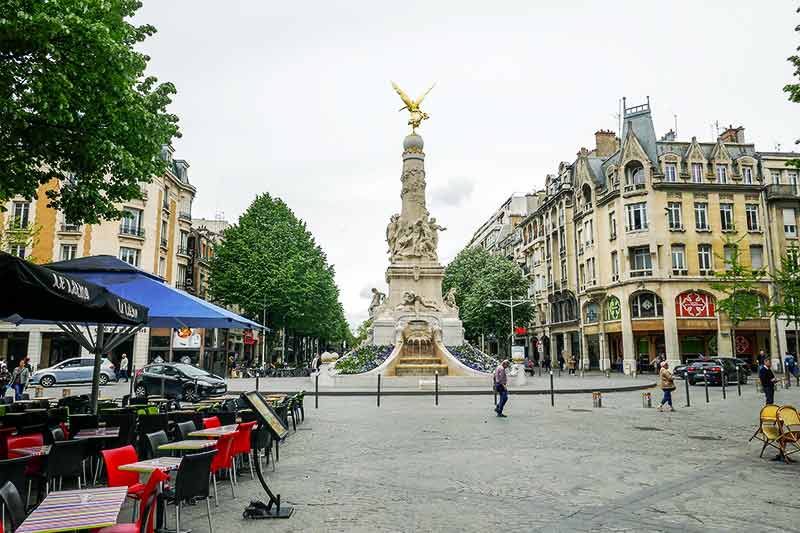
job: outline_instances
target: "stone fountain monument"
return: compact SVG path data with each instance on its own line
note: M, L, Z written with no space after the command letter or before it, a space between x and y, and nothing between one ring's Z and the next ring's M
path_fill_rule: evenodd
M414 102L393 82L396 90L410 113L409 124L413 129L403 142L401 185L401 212L391 216L386 232L390 264L386 272L388 296L374 288L369 313L373 321L368 341L375 345L395 345L393 353L378 370L387 375L431 375L435 373L454 375L472 375L474 371L458 362L447 350L445 346L458 346L464 343L464 333L453 291L443 296L442 289L444 270L438 259L439 232L446 231L429 212L426 205L426 184L424 142L416 130L428 116L418 107L433 86Z

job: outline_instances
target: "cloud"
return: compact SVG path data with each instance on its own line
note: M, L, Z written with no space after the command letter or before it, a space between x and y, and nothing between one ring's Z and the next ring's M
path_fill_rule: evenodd
M474 179L461 177L456 177L449 180L446 185L434 190L431 196L433 201L438 204L454 207L458 207L470 197L475 187Z

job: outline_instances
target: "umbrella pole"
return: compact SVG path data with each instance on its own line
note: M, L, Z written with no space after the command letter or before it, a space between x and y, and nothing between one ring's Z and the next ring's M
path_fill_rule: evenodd
M94 368L92 380L91 408L91 412L96 415L98 410L99 388L99 380L102 357L104 345L104 324L98 324L97 329L96 336L95 353Z

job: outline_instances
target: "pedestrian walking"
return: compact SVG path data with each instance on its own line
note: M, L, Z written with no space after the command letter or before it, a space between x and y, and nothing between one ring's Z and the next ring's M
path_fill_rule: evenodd
M126 383L129 381L129 376L128 372L129 366L129 361L126 353L123 353L121 359L119 363L119 371L118 380L124 378Z
M575 374L576 366L576 360L574 356L575 355L570 355L568 360L567 363L568 374L570 375L574 375Z
M657 409L660 411L674 411L671 395L676 388L674 384L673 374L669 370L669 364L665 361L661 363L661 368L659 373L660 381L660 388L662 389L663 395L661 403Z
M0 361L0 398L4 398L6 394L9 385L11 381L11 374L8 369L7 365L4 361Z
M508 400L507 381L507 375L506 370L510 364L508 360L503 360L499 366L496 369L494 373L494 385L495 391L499 394L500 398L495 409L495 411L498 417L507 417L503 412L504 407Z
M14 370L11 376L11 380L12 386L15 392L15 400L23 400L23 392L29 381L31 373L26 364L26 357L19 360L19 365Z
M557 356L557 360L559 371L563 371L565 362L565 360L562 354L560 354Z
M542 367L545 372L549 372L551 368L551 361L550 357L543 357L542 362Z
M762 366L759 369L759 378L765 395L766 405L774 404L774 399L775 383L778 381L771 369L772 361L768 357L764 359Z
M791 376L795 376L797 372L797 362L793 353L787 351L784 360L784 367L786 375L786 379L789 380Z
M766 355L763 349L759 351L758 360L758 365L759 369L763 365L766 358Z

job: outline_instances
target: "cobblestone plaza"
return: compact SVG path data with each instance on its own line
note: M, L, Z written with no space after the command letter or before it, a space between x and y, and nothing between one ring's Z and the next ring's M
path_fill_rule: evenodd
M505 420L493 417L491 396L441 396L438 408L431 397L383 397L379 408L374 397L321 397L318 410L307 396L306 420L282 447L277 472L267 475L271 488L297 509L290 520L244 522L240 512L251 499L266 499L257 485L242 475L238 500L223 497L214 515L215 532L278 531L282 532L490 531L794 531L798 506L794 497L800 466L770 461L772 450L759 459L760 444L747 441L753 433L763 398L750 383L738 398L734 387L723 401L720 388L710 388L710 403L706 404L702 387L692 387L692 407L686 409L681 382L672 414L642 409L641 391L603 395L603 409L592 409L591 394L556 395L554 409L546 396L511 396ZM200 508L183 513L195 530L205 530L204 513ZM776 402L798 404L800 388L779 389Z

